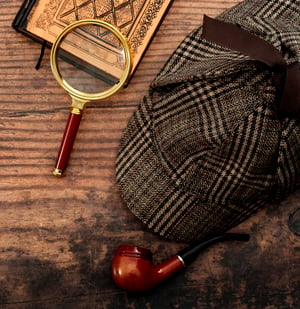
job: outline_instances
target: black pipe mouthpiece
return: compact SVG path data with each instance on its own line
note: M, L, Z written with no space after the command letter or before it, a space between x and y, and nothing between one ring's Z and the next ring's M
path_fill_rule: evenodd
M186 248L180 251L177 255L178 256L182 259L185 265L186 266L195 260L196 258L202 250L215 243L228 240L232 240L247 241L251 238L249 234L226 233L224 233L208 239L203 241L193 243L193 244Z

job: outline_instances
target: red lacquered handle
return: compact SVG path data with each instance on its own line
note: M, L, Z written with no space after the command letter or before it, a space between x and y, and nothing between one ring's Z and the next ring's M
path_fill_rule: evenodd
M56 161L55 167L53 173L54 176L62 176L67 166L68 162L73 146L76 136L80 123L82 115L82 110L81 110L77 108L71 108L64 133Z

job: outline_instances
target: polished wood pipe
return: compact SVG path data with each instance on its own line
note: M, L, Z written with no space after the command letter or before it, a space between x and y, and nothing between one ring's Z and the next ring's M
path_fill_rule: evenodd
M249 235L247 234L225 233L201 242L196 242L161 264L157 265L153 265L152 254L150 250L136 246L122 245L118 247L114 256L112 263L112 277L117 286L125 290L132 292L140 292L148 290L156 286L181 269L185 267L193 261L203 249L214 243L227 240L232 240L249 241Z

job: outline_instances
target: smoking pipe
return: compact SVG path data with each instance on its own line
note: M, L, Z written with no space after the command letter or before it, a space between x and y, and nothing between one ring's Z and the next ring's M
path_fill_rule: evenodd
M214 243L227 240L232 240L249 241L249 234L224 233L201 242L197 242L182 250L177 254L166 261L159 265L154 265L152 261L152 254L150 250L138 246L120 245L117 249L112 262L112 277L117 286L125 290L132 292L141 292L153 288L179 270L185 267L194 261L194 260L203 249Z

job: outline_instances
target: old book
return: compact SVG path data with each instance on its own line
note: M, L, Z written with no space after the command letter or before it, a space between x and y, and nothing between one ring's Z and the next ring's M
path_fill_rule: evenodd
M172 0L25 0L13 23L13 27L17 30L40 42L46 42L51 45L59 33L68 25L74 21L89 18L101 19L117 26L128 39L133 55L133 64L132 75L140 61Z

